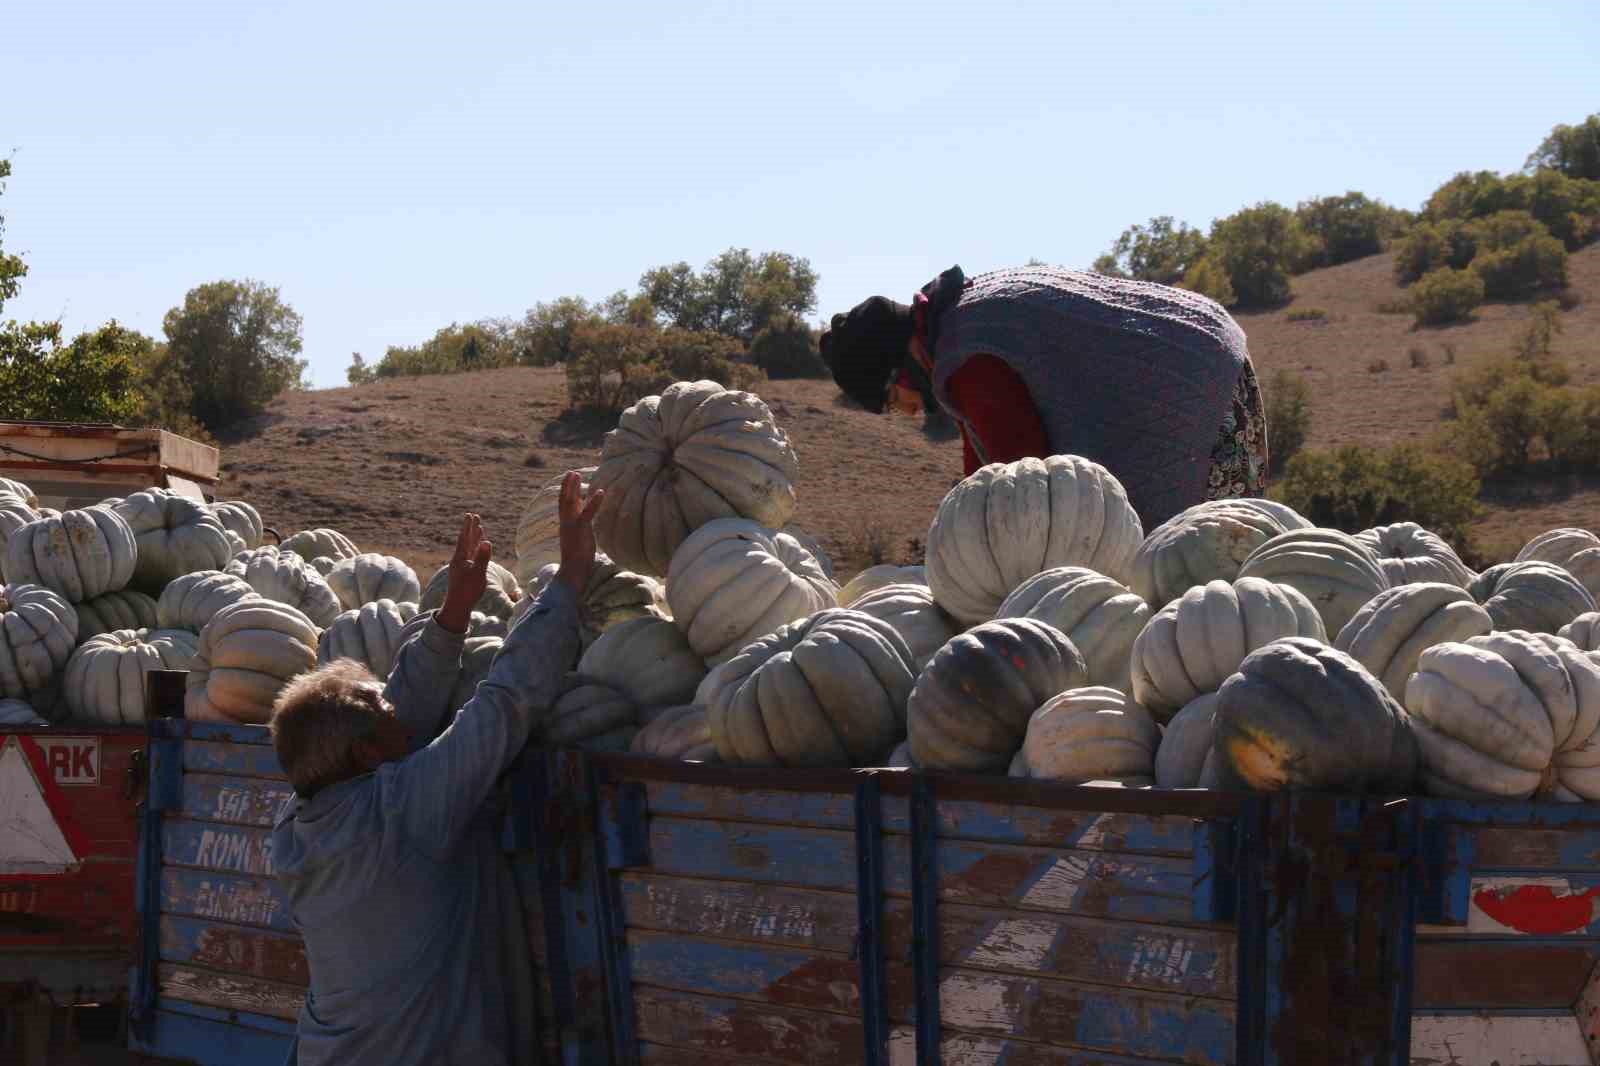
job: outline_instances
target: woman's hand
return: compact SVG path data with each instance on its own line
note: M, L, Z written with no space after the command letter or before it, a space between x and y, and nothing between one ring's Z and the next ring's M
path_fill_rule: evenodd
M564 583L576 598L581 599L592 573L596 548L593 527L594 514L604 497L603 489L591 492L585 501L582 492L582 479L576 471L566 473L559 495L559 533L561 560L555 580Z
M434 619L441 627L453 633L465 633L470 622L470 612L486 591L488 580L488 567L492 552L492 543L483 539L480 517L473 513L465 513L448 571L446 599Z

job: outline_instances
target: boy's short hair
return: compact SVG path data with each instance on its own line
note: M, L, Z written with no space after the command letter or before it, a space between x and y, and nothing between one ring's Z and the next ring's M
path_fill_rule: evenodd
M340 659L292 679L275 700L269 729L276 755L297 795L307 799L323 787L351 777L356 767L353 750L357 742L374 737L381 721L390 714L382 701L382 685L366 666L352 659Z

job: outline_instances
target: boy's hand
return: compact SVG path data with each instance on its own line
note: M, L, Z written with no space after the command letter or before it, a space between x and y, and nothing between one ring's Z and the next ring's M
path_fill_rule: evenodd
M561 559L555 580L564 583L577 599L581 599L592 573L596 548L592 525L595 512L604 496L603 490L592 491L586 501L583 497L581 476L573 470L564 477L559 498L559 532Z
M462 526L449 567L445 600L434 619L441 627L453 633L465 633L470 622L470 612L486 591L488 580L488 568L493 544L483 539L480 518L476 513L463 514Z

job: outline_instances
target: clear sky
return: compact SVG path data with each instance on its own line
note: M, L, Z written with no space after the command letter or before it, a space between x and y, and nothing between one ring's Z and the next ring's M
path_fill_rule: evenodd
M113 318L159 337L162 316L194 285L221 278L256 278L276 286L304 318L305 351L317 386L340 384L353 350L375 361L389 344L415 343L449 322L519 314L539 300L631 289L645 268L682 259L698 266L729 245L805 255L820 273L818 319L878 292L902 299L952 263L972 272L1038 259L1085 267L1129 224L1167 213L1198 226L1263 198L1287 203L1353 188L1409 208L1460 169L1516 170L1550 127L1600 110L1600 5L1576 2L1103 3L594 2L217 2L50 0L0 5L0 145L16 171L1 201L7 251L22 251L31 270L6 317L60 319L74 332Z

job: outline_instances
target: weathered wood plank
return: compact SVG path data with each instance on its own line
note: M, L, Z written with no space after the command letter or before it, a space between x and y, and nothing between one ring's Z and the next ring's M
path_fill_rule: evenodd
M259 778L235 777L195 772L184 774L182 785L182 815L187 818L269 828L273 826L284 804L292 801L294 794L288 782Z
M284 780L285 776L270 745L265 745L212 741L186 740L183 744L183 766L185 771L223 774Z
M163 915L160 922L160 958L165 961L201 966L233 974L262 978L302 987L308 985L309 977L303 942L295 935L205 920Z
M254 978L240 978L214 971L166 963L158 965L157 982L159 994L164 998L196 1003L218 1008L243 1011L291 1020L296 1018L304 998L303 989Z
M1600 867L1600 830L1574 828L1568 829L1543 829L1528 827L1485 827L1473 831L1473 868L1522 871L1593 870Z
M1043 808L1016 804L942 800L936 802L937 832L942 837L1052 847L1184 855L1192 854L1196 821L1190 817L1174 815L1165 816ZM909 832L909 823L891 828Z
M1557 1009L1569 1007L1578 998L1600 958L1600 945L1592 942L1555 942L1527 939L1509 940L1437 939L1420 939L1416 945L1413 1001L1417 1009Z
M699 1050L687 1050L654 1043L637 1042L638 1061L651 1066L717 1066L722 1063L728 1066L775 1066L774 1060L754 1059L745 1055L720 1054ZM552 1063L560 1061L558 1056L546 1060Z
M854 824L854 793L795 791L776 789L737 789L729 786L696 784L663 780L645 781L648 810L654 815L735 822L746 821L850 830Z
M756 1000L778 1006L857 1015L860 1005L859 964L844 954L679 936L632 929L627 936L628 969L635 986L647 985L726 998Z
M1172 1060L1137 1059L1095 1051L1087 1051L965 1033L945 1032L940 1039L941 1066L1075 1066L1150 1066L1152 1061L1167 1062ZM918 1066L915 1030L908 1027L897 1027L891 1030L889 1056L890 1066Z
M1584 875L1539 876L1519 875L1473 877L1470 882L1467 933L1521 934L1534 936L1600 935L1600 871Z
M174 867L167 867L161 873L161 913L209 919L287 931L292 930L285 903L275 880Z
M859 1019L845 1015L798 1010L646 987L634 987L636 1038L641 1041L692 1050L703 1050L780 1063L826 1063L839 1065L861 1061L864 1040Z
M163 864L256 875L271 876L275 873L271 854L272 848L270 830L170 818L163 821Z
M1411 1028L1411 1066L1458 1066L1496 1063L1500 1066L1591 1066L1591 1060L1576 1019L1569 1013L1563 1016L1520 1016L1464 1014L1413 1014Z
M629 872L618 878L626 924L630 927L846 952L850 950L857 932L858 910L853 893L799 889L748 882L714 881ZM891 900L890 907L909 914L909 903Z
M855 885L855 849L853 832L657 817L650 819L650 854L653 867L659 872L791 884L853 892Z

